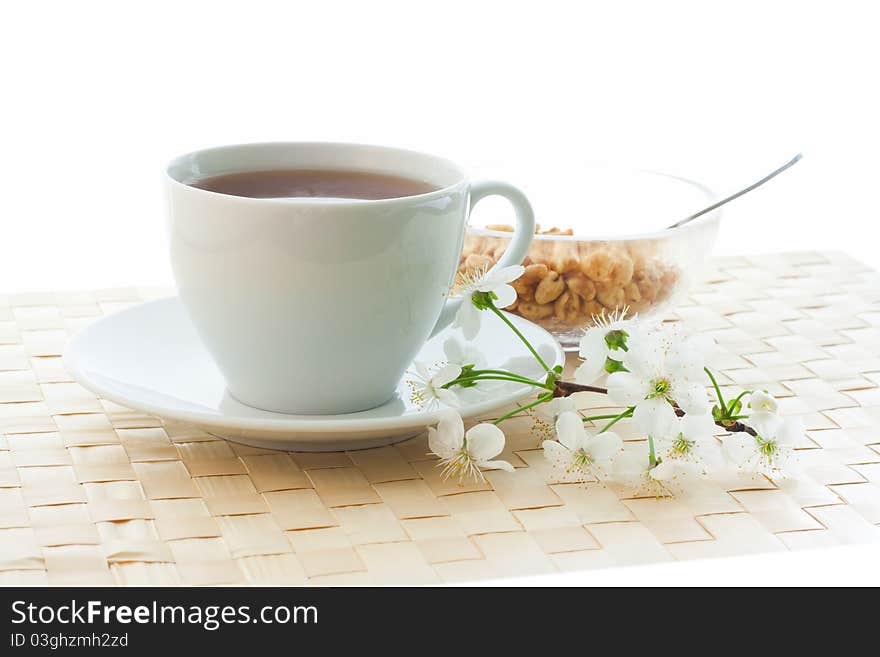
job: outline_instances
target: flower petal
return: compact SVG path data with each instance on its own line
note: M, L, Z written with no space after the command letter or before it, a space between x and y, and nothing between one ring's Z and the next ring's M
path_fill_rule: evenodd
M698 380L704 374L704 361L697 349L692 348L690 344L686 342L676 342L671 347L667 355L665 362L665 368L670 377L687 381L691 381Z
M604 372L604 361L600 363L597 359L591 359L583 362L578 366L574 373L574 377L576 382L583 385L590 385L596 382Z
M738 432L725 437L722 444L722 451L729 462L738 467L744 467L755 457L757 449L757 444L754 437L744 432Z
M454 335L444 341L443 348L447 360L450 364L465 365L465 345L459 338Z
M458 449L462 447L465 434L463 421L460 415L456 411L450 410L445 410L438 415L439 419L437 424L436 435L435 439L438 445L442 445L449 449ZM437 451L431 446L432 451Z
M435 387L440 388L454 380L461 374L461 366L453 364L448 364L441 368L432 378L432 383Z
M423 362L419 361L415 361L413 364L416 373L422 380L422 382L426 382L430 380L430 374L427 365Z
M549 402L539 405L533 409L537 416L555 425L556 420L563 412L570 411L575 412L577 407L576 402L577 398L574 394L566 397L560 397L554 398Z
M579 356L585 360L577 369L575 373L576 382L586 385L592 384L605 372L604 367L609 351L604 339L605 329L592 328L588 330L580 340Z
M659 481L668 481L674 478L678 472L675 462L670 460L659 463L647 472L652 479Z
M544 407L548 409L555 421L563 412L576 412L577 407L575 397L572 395L568 395L570 396L553 398L549 403L542 405Z
M497 287L511 282L523 275L525 268L520 265L516 265L500 268L496 267L487 272L476 285L479 291L487 292L496 291Z
M497 274L497 279L507 283L513 282L522 276L525 271L525 267L522 265L512 265L500 269Z
M651 436L663 436L669 433L675 421L675 413L671 405L664 398L657 397L641 401L637 404L633 413L633 422L640 430Z
M803 437L805 432L803 423L800 417L789 417L784 419L776 434L777 443L784 448L793 448Z
M683 385L677 380L674 389L674 394L675 400L682 409L687 413L701 414L709 411L710 405L708 395L706 390L701 384L687 384Z
M440 388L435 388L434 391L435 396L438 401L450 407L459 407L461 404L459 397L453 390Z
M775 436L780 427L783 423L783 419L778 415L773 413L760 412L751 414L746 421L747 425L753 428L761 436L767 438L771 438Z
M621 451L623 443L620 437L616 434L612 432L603 432L587 440L585 447L586 451L597 461L608 461Z
M557 438L560 443L571 451L576 451L581 449L587 436L587 432L583 425L583 420L580 415L572 411L565 411L560 414L556 421L556 428Z
M471 364L478 368L484 368L487 363L486 357L481 350L472 344L468 344L465 349L463 365Z
M687 440L700 442L712 439L716 430L716 426L711 413L687 413L681 418L679 418L678 429Z
M632 406L637 404L644 400L646 395L646 389L645 382L637 376L629 372L614 372L608 376L607 382L608 396L610 400L616 404L623 406Z
M449 436L443 434L434 427L428 427L428 443L430 451L441 459L447 459L452 457L455 451L448 442Z
M631 451L627 451L620 454L614 459L612 468L613 476L621 481L631 483L639 481L644 475L648 468L647 456L639 455Z
M778 402L773 396L763 391L758 390L749 395L747 402L749 408L755 413L764 412L773 414L778 412Z
M505 441L505 437L502 431L498 426L487 423L481 423L468 430L466 434L467 442L467 450L476 461L482 461L490 459L498 454L504 449Z
M546 440L542 444L545 458L555 466L565 468L572 462L573 456L572 452L560 443L556 441Z
M717 441L711 440L696 444L697 460L705 475L711 472L721 472L724 468L726 460L721 447Z
M589 360L592 358L598 358L603 361L608 352L607 344L604 337L608 333L608 329L604 327L593 327L586 330L579 343L579 355L582 359Z
M514 303L517 299L517 292L512 286L505 284L494 289L493 291L498 298L494 302L496 307L501 308L505 308Z
M461 329L466 340L473 340L479 332L481 324L481 311L474 306L470 298L464 298L457 312L453 325Z
M477 464L481 468L489 470L503 470L511 473L515 472L515 469L509 462L501 460L491 460L489 461L478 461Z
M650 333L633 336L627 340L628 351L622 353L618 352L619 358L628 370L643 379L652 379L662 372L662 366L664 358L664 346L661 333L656 331Z

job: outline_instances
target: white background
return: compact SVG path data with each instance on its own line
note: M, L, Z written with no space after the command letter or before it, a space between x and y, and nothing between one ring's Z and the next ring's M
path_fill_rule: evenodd
M171 282L164 247L163 165L173 155L211 145L260 140L345 140L398 145L445 155L479 174L510 179L532 195L539 221L562 224L587 191L571 184L571 172L588 161L658 169L689 176L723 192L762 174L802 149L806 158L780 180L729 207L716 253L841 248L878 267L876 181L880 102L877 95L878 23L869 2L598 2L315 2L44 2L34 0L5 6L0 24L2 75L0 182L3 197L0 286L4 292ZM851 582L866 571L880 584L876 549L853 548L776 557L753 557L530 579L540 583L748 583Z

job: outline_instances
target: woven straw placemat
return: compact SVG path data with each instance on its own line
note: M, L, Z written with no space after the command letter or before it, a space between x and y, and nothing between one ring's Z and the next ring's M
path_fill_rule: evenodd
M803 417L808 432L797 452L805 476L791 481L739 475L705 481L674 498L639 497L599 482L557 483L525 416L504 424L509 443L502 457L516 465L517 473L489 472L486 484L461 486L441 480L423 436L389 447L348 453L292 454L242 446L96 398L71 380L59 357L69 336L101 315L169 291L133 289L0 296L0 584L299 584L436 583L790 549L880 540L880 274L838 253L792 253L767 256L717 259L676 315L691 328L712 335L722 347L721 377L728 388L765 388L781 398L781 411ZM604 403L602 396L586 395L585 408Z

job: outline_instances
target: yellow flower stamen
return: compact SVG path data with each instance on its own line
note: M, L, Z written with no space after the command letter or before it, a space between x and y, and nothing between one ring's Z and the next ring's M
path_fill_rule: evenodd
M438 462L437 467L442 467L441 477L444 481L454 477L458 478L459 485L463 483L465 479L471 479L476 483L485 482L485 476L464 445L452 456L446 459L442 459Z

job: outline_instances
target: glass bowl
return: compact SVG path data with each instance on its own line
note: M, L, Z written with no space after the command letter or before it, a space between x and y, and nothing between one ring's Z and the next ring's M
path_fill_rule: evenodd
M682 299L717 238L721 213L718 209L676 229L661 229L710 204L716 197L700 183L658 172L600 168L587 171L581 179L583 195L564 215L558 211L550 216L541 214L541 205L534 203L539 226L524 264L526 271L513 285L518 295L516 302L506 309L540 325L555 335L566 350L576 350L583 331L601 318L611 315L650 317L665 314ZM489 223L483 227L468 228L459 265L459 273L492 265L508 247L512 226Z

